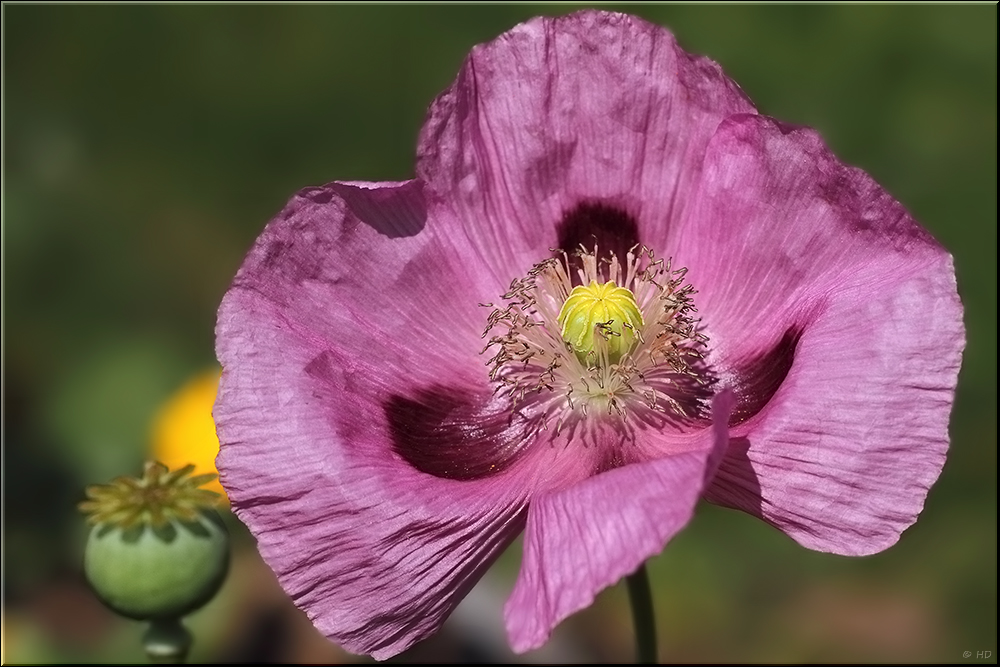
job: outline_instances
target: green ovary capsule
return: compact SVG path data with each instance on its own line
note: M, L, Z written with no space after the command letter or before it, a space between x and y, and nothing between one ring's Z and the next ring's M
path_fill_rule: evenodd
M116 612L138 620L178 619L202 606L216 594L228 573L230 548L228 530L213 506L217 504L218 494L197 488L215 475L190 476L193 465L172 472L159 463L148 463L141 478L121 477L109 484L88 487L89 500L80 505L92 525L84 555L84 567L87 578L100 599Z
M636 333L643 325L643 319L634 295L629 289L617 286L613 280L602 284L591 280L589 286L575 286L562 307L558 316L562 336L572 347L580 360L589 365L601 362L597 349L600 340L607 347L607 363L617 363L623 355L630 350L636 338Z
M87 577L95 591L108 606L122 615L139 620L180 617L201 607L215 595L227 575L229 559L229 534L217 514L209 510L193 521L172 521L157 528L142 526L127 530L106 524L93 526L86 546L84 564Z

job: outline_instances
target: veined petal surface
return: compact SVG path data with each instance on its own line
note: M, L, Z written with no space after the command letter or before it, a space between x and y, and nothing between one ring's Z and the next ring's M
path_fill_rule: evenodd
M961 314L951 257L869 175L836 161L814 131L786 126L765 117L746 115L727 119L709 145L696 205L679 230L675 245L700 291L698 302L706 331L712 340L710 362L739 395L759 395L765 387L774 395L733 429L734 444L708 494L711 499L757 514L810 548L851 555L877 552L891 545L922 509L924 497L941 470L948 444L948 421L964 341Z
M641 221L643 243L654 244L686 205L699 175L705 147L720 122L730 114L753 112L753 106L715 62L683 52L669 32L633 16L586 10L563 18L537 18L517 26L492 42L473 48L455 83L434 102L419 142L417 174L427 185L430 209L446 208L472 237L484 262L505 276L515 268L522 273L559 243L555 223L582 202L595 201L613 205Z
M462 481L417 469L405 456L413 446L451 447L451 459L426 465L477 466L477 447L499 456L506 445L521 447L528 441L505 416L490 410L490 392L480 357L480 323L469 324L466 301L476 302L474 276L463 282L449 245L436 237L423 209L419 183L396 184L336 184L304 191L270 224L254 247L219 310L218 352L224 371L214 415L223 447L216 463L236 513L256 535L261 553L288 592L322 632L350 650L386 659L436 630L495 557L522 530L529 493L547 476L581 478L577 463L544 448L483 479ZM397 406L435 390L452 398L448 414L429 416L449 423L448 429L419 420ZM439 428L435 441L411 443L410 438L427 438L427 428ZM459 412L475 427L464 429Z
M728 443L728 419L733 406L732 394L726 390L713 401L713 426L688 435L642 431L637 436L649 440L666 440L665 448L687 450L651 461L627 465L599 474L569 488L543 493L531 499L521 573L504 611L512 647L520 652L540 647L560 621L591 604L597 593L635 571L645 560L661 552L668 541L688 523L703 489L707 486Z

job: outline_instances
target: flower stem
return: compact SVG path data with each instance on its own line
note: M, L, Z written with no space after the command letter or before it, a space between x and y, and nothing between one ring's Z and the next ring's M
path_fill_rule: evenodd
M185 662L192 643L192 637L190 633L177 618L151 620L150 625L143 638L144 647L151 662L155 664L179 664Z
M636 635L636 664L657 664L657 644L652 597L646 567L644 563L632 574L627 577L627 585Z

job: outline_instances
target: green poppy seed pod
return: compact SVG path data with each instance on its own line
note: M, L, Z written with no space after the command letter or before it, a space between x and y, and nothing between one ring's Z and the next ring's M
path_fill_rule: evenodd
M575 286L561 308L557 320L562 326L561 335L572 347L582 362L589 366L602 361L616 364L631 347L636 338L636 331L643 327L643 317L632 291L624 287L619 287L613 280L602 284L592 279L588 286ZM601 347L605 348L603 359L597 349Z
M227 574L229 558L229 536L216 512L209 510L193 521L170 521L159 527L140 526L124 530L117 526L102 524L93 527L88 538L85 554L85 570L87 578L98 595L110 608L125 616L140 620L183 616L203 606L216 594Z
M179 618L201 607L214 597L227 575L229 562L229 535L222 520L211 506L216 502L217 494L196 488L214 474L188 477L194 466L171 472L160 464L147 464L143 478L119 478L109 485L88 488L90 500L81 504L81 509L90 513L92 528L86 545L84 567L89 582L102 601L117 613L138 620Z

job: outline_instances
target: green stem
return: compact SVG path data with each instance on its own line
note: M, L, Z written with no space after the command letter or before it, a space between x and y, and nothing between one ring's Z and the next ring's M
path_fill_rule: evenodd
M645 563L631 575L627 577L627 585L636 635L636 664L657 664L657 644L652 597Z
M192 643L192 637L190 633L177 618L151 620L149 628L143 637L143 644L150 661L155 664L177 664L185 662Z

